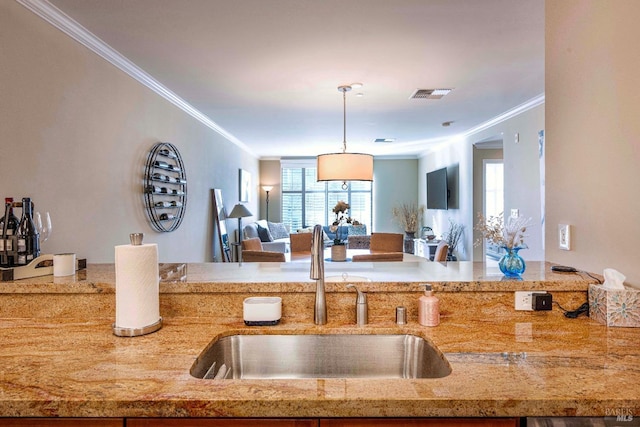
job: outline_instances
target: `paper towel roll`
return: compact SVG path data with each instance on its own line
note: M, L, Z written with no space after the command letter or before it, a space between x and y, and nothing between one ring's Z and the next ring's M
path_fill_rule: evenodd
M66 253L62 254L53 254L53 273L54 277L57 277L73 275L76 273L76 253Z
M121 245L115 247L116 293L116 312L115 327L120 328L129 328L134 329L143 328L158 322L160 318L159 309L159 280L158 253L156 244L145 244L141 245Z

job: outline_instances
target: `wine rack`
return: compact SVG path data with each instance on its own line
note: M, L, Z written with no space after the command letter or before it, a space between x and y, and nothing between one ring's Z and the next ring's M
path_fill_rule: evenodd
M185 168L180 154L175 146L169 143L156 143L150 151L146 163L144 177L144 191L146 212L153 228L160 232L170 232L176 230L180 225L185 215L187 200L187 182Z

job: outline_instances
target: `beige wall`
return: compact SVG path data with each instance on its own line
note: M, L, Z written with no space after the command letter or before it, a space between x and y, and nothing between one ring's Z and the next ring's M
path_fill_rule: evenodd
M638 265L638 240L640 236L640 166L640 121L637 114L640 109L640 54L636 45L640 35L640 2L633 0L599 1L592 0L546 1L546 77L547 205L546 256L548 260L599 273L606 267L616 268L627 276L629 283L640 286L640 269ZM572 225L571 251L558 250L557 227L560 222Z
M373 223L370 232L384 232L405 233L401 226L393 220L392 207L405 203L418 202L418 159L387 159L375 158L374 163L373 200Z
M145 242L158 242L161 262L188 261L199 262L212 260L210 188L222 188L226 206L230 208L238 201L238 170L242 168L252 173L255 181L258 177L258 161L56 29L14 1L0 1L0 147L0 197L32 197L37 210L51 211L54 232L42 248L45 253L74 252L91 262L114 262L114 245L127 244L130 232L145 232ZM142 180L146 156L153 144L160 141L171 142L179 148L185 162L188 184L188 200L186 216L180 228L172 233L157 233L151 229L143 209ZM249 210L258 212L256 181ZM238 223L229 222L230 229Z

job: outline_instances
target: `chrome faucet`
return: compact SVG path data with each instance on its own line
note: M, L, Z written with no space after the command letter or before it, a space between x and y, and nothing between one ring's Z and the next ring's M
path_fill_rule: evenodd
M327 311L324 281L325 277L324 272L324 248L323 229L321 225L317 224L313 230L311 250L311 259L310 278L316 281L316 290L314 312L314 323L317 325L323 325L327 323Z

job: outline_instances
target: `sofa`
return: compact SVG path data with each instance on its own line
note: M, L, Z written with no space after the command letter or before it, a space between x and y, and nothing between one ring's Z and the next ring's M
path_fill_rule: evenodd
M336 238L339 231L340 237L344 239L346 237L347 241L354 236L366 236L367 232L366 225L362 224L357 226L351 225L338 226L339 230L333 231L331 231L331 226L323 226L323 229L327 238L332 242Z
M259 238L261 242L264 251L270 251L286 253L289 252L290 241L289 234L289 229L284 223L275 223L264 220L258 220L243 227L243 239L255 238Z

